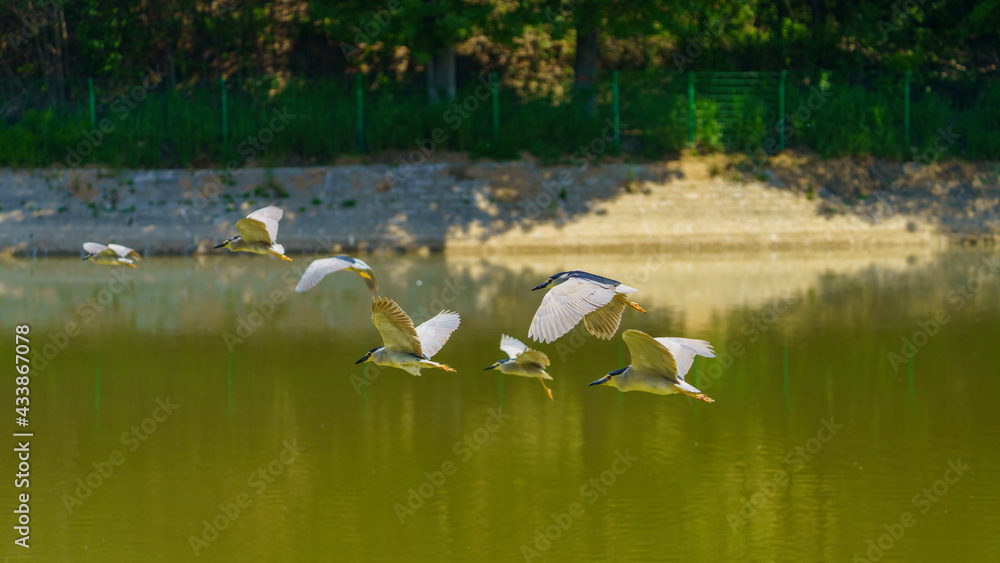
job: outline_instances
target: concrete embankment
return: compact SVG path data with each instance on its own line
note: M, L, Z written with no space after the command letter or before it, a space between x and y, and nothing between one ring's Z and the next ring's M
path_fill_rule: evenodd
M990 239L1000 229L998 192L988 164L980 165L984 174L958 174L943 168L929 178L927 170L902 170L890 188L881 190L863 181L837 177L836 187L819 173L804 180L800 169L770 170L754 179L738 178L722 162L691 158L655 164L606 164L591 167L541 166L531 163L450 162L398 168L378 164L299 168L243 169L230 177L211 170L116 171L101 169L0 171L0 250L17 255L77 253L83 241L118 242L151 254L183 254L208 251L213 244L235 234L235 222L254 209L274 202L286 211L278 238L290 254L323 250L438 249L460 252L503 251L617 251L650 249L807 249L898 246L939 246L949 241Z

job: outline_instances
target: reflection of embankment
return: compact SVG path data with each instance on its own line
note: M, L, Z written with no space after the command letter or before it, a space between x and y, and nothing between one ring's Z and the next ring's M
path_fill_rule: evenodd
M778 299L802 297L821 290L824 277L880 274L890 277L919 265L933 265L941 256L928 251L881 250L743 254L679 253L554 255L534 254L494 256L451 255L426 257L372 255L365 258L378 273L383 293L407 305L415 319L447 307L468 314L516 317L530 314L539 297L528 290L554 273L579 268L609 277L640 289L634 299L651 311L670 312L685 332L705 332L734 309L762 309ZM308 293L295 294L293 268L304 268L311 258L297 257L298 263L287 264L264 258L242 257L196 258L153 258L143 262L130 289L115 295L107 310L94 321L96 327L108 316L132 323L136 331L222 332L233 329L233 323L258 309L267 314L269 329L308 331L318 322L331 330L344 330L368 323L368 293L359 280L344 275L328 280ZM25 319L54 328L72 319L81 303L98 295L111 279L111 270L72 260L8 261L0 287L0 310L6 318ZM277 290L282 295L276 307L267 306Z

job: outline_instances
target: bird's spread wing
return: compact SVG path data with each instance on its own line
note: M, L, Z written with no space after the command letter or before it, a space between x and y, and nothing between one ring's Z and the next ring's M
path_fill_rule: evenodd
M532 364L540 366L544 368L549 366L550 362L546 354L539 351L527 348L515 360L515 364L527 365Z
M433 357L443 346L447 341L452 333L457 329L460 323L460 318L458 314L454 312L445 310L427 321L416 327L416 332L419 338L423 352L427 358Z
M116 253L119 257L124 258L130 258L141 259L140 255L134 250L130 248L121 245L113 244L109 244L108 247Z
M273 244L276 240L278 229L278 223L283 214L282 210L275 206L269 206L250 213L246 218L237 222L236 226L245 242L263 242L267 244Z
M634 369L641 371L648 371L659 373L674 383L678 381L677 363L670 350L646 333L632 329L624 331L622 337L629 348L631 356L631 364Z
M675 359L678 377L679 379L684 380L684 378L692 366L696 355L712 358L715 357L714 350L709 342L702 340L691 339L676 337L663 337L654 339L669 350Z
M408 353L418 356L423 356L420 340L411 320L401 308L393 300L386 298L373 298L371 302L372 321L382 336L383 344L387 350Z
M609 303L616 294L614 287L579 278L570 278L569 280L554 287L546 294L532 321L529 331L529 336L536 340L547 343L552 342L568 332L582 320L584 316Z
M360 275L371 292L376 293L378 292L378 283L375 277L374 272L369 265L358 259L353 259L353 269Z
M588 331L595 336L601 339L610 340L618 330L626 304L622 299L614 298L608 304L588 314L584 318L584 322Z
M83 245L84 250L89 254L99 254L108 248L107 246L98 243L90 242L85 242Z
M637 292L638 290L624 284L619 284L616 288L617 293L627 294Z
M350 267L353 265L350 261L337 257L332 257L313 261L306 270L296 287L295 291L301 293L310 289L316 285L326 276Z
M512 360L529 348L526 345L518 339L502 334L500 345L500 349L508 355Z

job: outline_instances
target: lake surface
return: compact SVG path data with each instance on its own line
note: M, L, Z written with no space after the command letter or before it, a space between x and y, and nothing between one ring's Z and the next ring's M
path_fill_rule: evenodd
M369 293L355 274L333 275L302 296L291 291L308 256L289 263L257 256L149 258L133 271L68 259L0 261L1 365L14 365L14 325L29 323L34 358L28 428L14 426L12 374L2 388L9 432L31 431L30 489L14 489L15 453L2 454L5 544L0 553L39 561L188 560L301 561L309 560L698 561L1000 561L1000 379L996 361L1000 329L1000 255L990 252L889 251L873 253L466 257L370 256L385 295L394 298L418 323L445 307L461 313L462 325L435 359L455 367L457 374L428 369L420 376L353 363L381 340L369 317ZM586 385L629 361L619 333L611 342L571 334L541 349L552 358L552 402L537 382L482 370L503 356L498 347L501 331L523 339L542 294L528 290L554 272L585 268L639 288L634 297L649 313L626 310L622 328L710 340L719 358L699 358L688 380L717 401L713 404ZM30 553L11 543L16 493L30 491Z

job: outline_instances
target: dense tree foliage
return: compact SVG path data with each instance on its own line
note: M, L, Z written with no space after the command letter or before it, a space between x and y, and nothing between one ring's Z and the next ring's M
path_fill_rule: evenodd
M414 80L453 90L453 70L506 70L507 64L520 63L541 82L575 77L577 89L586 89L598 69L770 70L779 69L911 69L958 76L997 71L1000 40L1000 0L977 2L946 0L880 0L862 3L816 0L806 2L653 0L641 2L616 0L218 0L6 0L0 4L0 80L45 81L54 97L64 97L67 83L91 77L133 81L150 67L164 69L172 85L220 76L284 81L297 77L354 73L376 74L402 81Z

